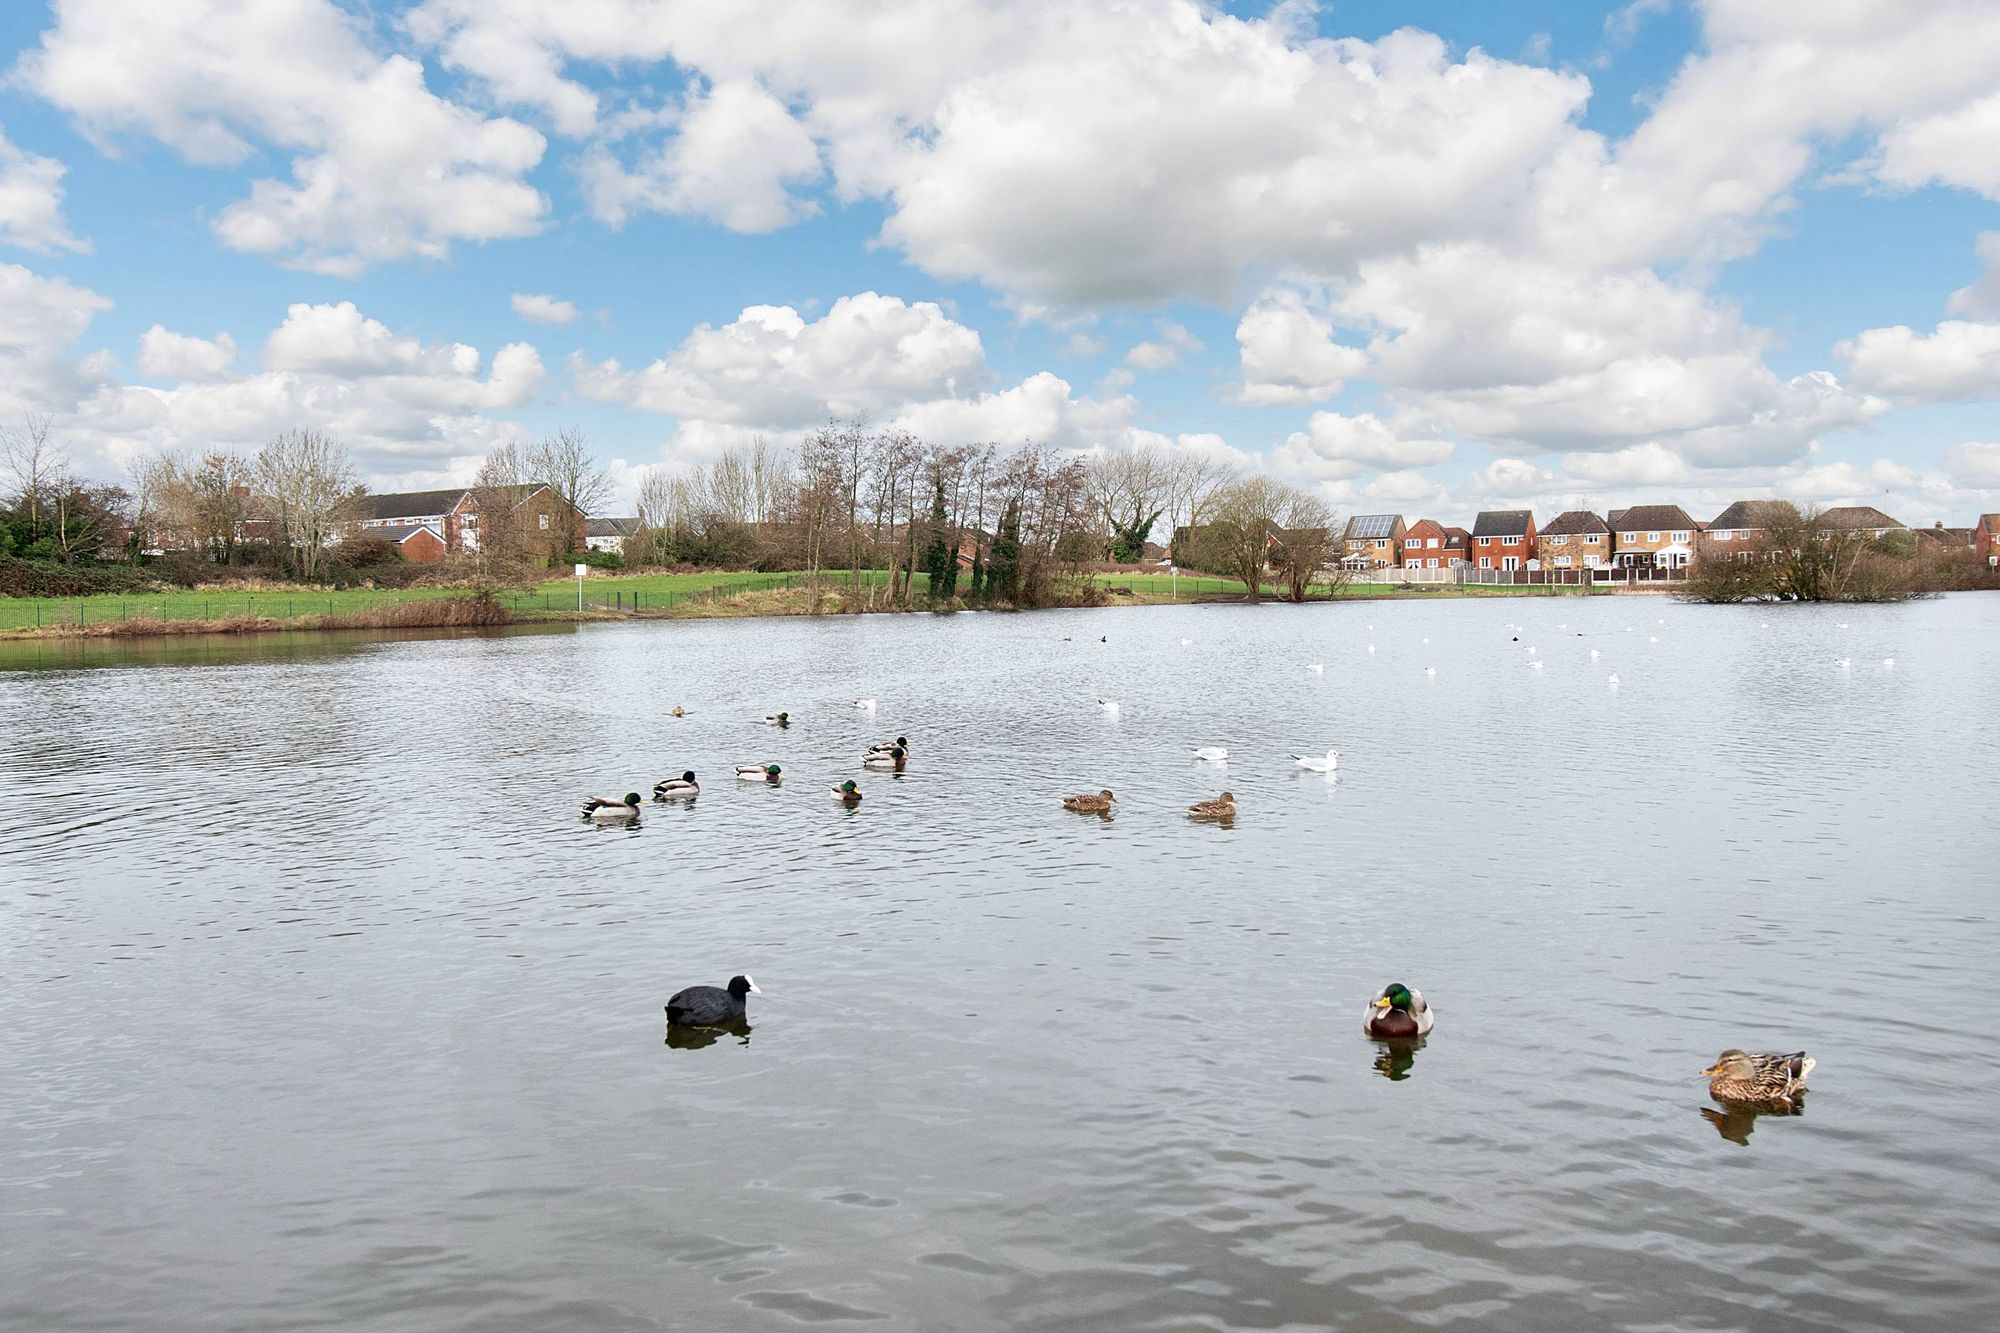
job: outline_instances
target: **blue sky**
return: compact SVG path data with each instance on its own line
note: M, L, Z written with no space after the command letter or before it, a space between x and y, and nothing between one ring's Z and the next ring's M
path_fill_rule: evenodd
M338 433L376 487L463 481L492 444L577 423L628 492L644 467L682 467L757 436L785 441L838 413L954 441L1208 451L1322 490L1344 510L1464 518L1480 507L1678 500L1702 518L1742 495L1878 503L1912 523L2000 509L2000 238L2000 67L2000 10L1979 0L1661 0L1504 6L1465 0L1199 5L1177 0L676 5L610 0L559 8L524 0L184 0L168 7L68 0L0 14L9 67L0 109L0 421L46 412L80 469L109 477L159 449L247 448L293 425Z

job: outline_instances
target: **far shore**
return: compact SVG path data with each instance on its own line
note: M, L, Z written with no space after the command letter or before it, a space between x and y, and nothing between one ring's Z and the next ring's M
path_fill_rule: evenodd
M581 610L573 601L573 585L554 592L484 594L467 589L404 590L373 602L304 590L196 592L171 595L38 600L34 624L23 623L22 605L34 599L0 598L0 608L13 607L12 625L0 623L0 640L262 634L378 629L487 628L508 625L925 613L1018 609L1008 605L919 600L911 606L892 605L827 581L813 610L805 583L788 581L797 576L745 576L676 592L660 585L674 575L590 579ZM1185 577L1178 593L1165 575L1113 576L1095 578L1087 597L1043 609L1248 603L1240 584L1209 577ZM1464 586L1354 584L1295 603L1268 591L1259 602L1278 605L1587 595L1583 588L1539 586ZM176 607L240 602L244 611L226 615L172 614ZM1657 595L1672 591L1666 584L1589 590L1588 595ZM328 609L296 614L270 614L280 604L288 611L323 603Z

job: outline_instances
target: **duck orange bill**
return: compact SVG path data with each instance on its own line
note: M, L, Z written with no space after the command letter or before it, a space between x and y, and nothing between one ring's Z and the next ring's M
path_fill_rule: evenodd
M1719 1072L1719 1066L1712 1066L1699 1071L1699 1076L1706 1077L1713 1077Z
M1376 1008L1387 1008L1392 1005L1392 1001L1387 997L1378 997L1375 1002Z

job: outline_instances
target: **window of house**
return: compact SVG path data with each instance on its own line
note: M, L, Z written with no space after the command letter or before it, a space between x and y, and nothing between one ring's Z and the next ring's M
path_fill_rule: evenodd
M1593 534L1584 535L1584 541L1588 544L1598 544L1601 538L1601 534Z
M1656 531L1647 533L1647 541L1655 543L1660 540L1660 534Z
M1439 567L1439 561L1437 557L1430 557L1427 562L1427 568L1435 569Z
M1490 546L1491 539L1490 537L1482 536L1477 539L1480 546Z
M1434 537L1426 540L1429 548L1436 548L1439 544L1439 539Z
M1422 543L1421 539L1406 539L1406 549L1421 549Z
M1724 541L1728 541L1732 540L1734 535L1732 531L1724 530L1712 534L1717 540Z
M1555 560L1555 565L1560 568L1566 568L1570 566L1572 562L1571 557L1565 554L1557 556Z
M1503 558L1502 567L1505 571L1513 571L1517 569L1519 564L1519 559L1515 556L1507 556Z
M1584 558L1585 565L1589 567L1596 567L1600 562L1600 557L1594 553L1588 553Z
M538 525L541 530L547 530L549 527L549 516L545 513L538 516Z
M1386 550L1389 546L1389 539L1375 539L1375 546L1377 550Z
M1486 557L1482 556L1479 561L1479 566L1483 569L1492 569L1492 564L1491 557Z
M1690 534L1686 531L1676 531L1672 533L1672 540L1679 543L1687 543L1690 539Z

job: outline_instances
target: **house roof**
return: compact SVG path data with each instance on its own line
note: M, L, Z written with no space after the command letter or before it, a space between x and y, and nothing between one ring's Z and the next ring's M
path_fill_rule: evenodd
M1532 523L1532 510L1525 510L1482 511L1477 515L1471 535L1475 537L1523 537Z
M1784 512L1786 502L1771 500L1739 500L1726 508L1707 525L1708 531L1760 530L1767 527L1774 514Z
M398 545L421 532L426 532L442 541L443 537L434 524L423 523L386 525L370 529L368 534Z
M588 519L586 525L586 537L622 537L628 535L637 529L639 520L635 517L601 517Z
M2000 513L1981 514L1977 527L1992 531L2000 531Z
M1388 538L1394 536L1394 529L1401 516L1396 514L1355 515L1349 519L1344 536L1347 540Z
M1450 544L1468 545L1473 534L1460 527L1443 527L1443 533Z
M1972 546L1973 529L1965 528L1949 528L1940 526L1915 530L1920 538L1946 548L1960 548Z
M1426 518L1418 520L1407 527L1404 535L1406 539L1413 537L1422 537L1434 535L1441 537L1444 533L1442 525L1435 520Z
M1873 506L1840 506L1826 509L1821 515L1821 523L1827 527L1846 530L1859 529L1892 528L1899 529L1905 526Z
M1620 531L1657 531L1664 530L1693 531L1694 521L1679 505L1635 505L1621 512L1616 520Z
M442 515L450 512L467 493L463 487L454 489L364 495L355 497L343 506L341 517L354 521L377 521L407 518L411 519Z
M1610 532L1609 527L1601 517L1590 511L1566 511L1538 530L1541 536L1567 536Z

